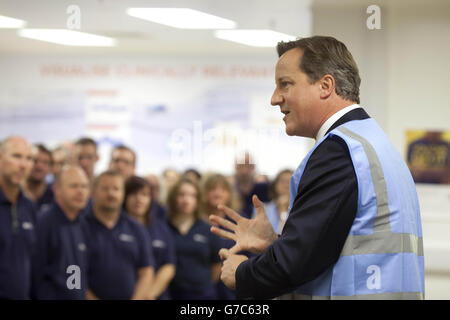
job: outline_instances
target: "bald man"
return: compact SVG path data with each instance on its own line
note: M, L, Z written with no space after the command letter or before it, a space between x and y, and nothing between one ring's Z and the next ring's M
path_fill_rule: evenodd
M61 171L55 176L53 187L55 198L53 205L40 216L37 222L37 253L34 260L33 276L35 293L36 298L42 300L57 300L61 299L68 300L80 300L85 299L86 286L87 258L86 231L80 213L86 206L89 195L89 181L87 175L80 166L64 166Z
M31 283L31 262L35 239L34 225L36 214L36 207L30 200L23 195L20 186L29 175L33 164L32 145L22 137L10 136L3 141L0 148L0 299L29 299Z

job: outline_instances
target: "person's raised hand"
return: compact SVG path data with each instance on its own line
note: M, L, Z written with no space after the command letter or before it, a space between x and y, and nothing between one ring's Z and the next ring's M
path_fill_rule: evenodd
M257 196L253 194L252 201L257 213L253 219L248 219L241 216L233 210L225 206L221 205L217 206L219 210L225 213L232 221L223 218L212 214L209 219L212 224L211 231L213 233L224 238L234 240L235 244L229 251L230 254L234 254L243 251L249 251L253 253L262 253L278 238L265 212L264 206ZM219 226L229 230L229 231L221 229Z

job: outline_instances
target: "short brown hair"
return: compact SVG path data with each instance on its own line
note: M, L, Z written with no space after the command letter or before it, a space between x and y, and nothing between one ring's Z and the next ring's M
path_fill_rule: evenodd
M39 143L40 144L35 144L35 146L39 152L44 153L50 158L50 165L54 164L53 163L53 156L50 150L43 144Z
M136 164L137 157L135 152L131 148L127 146L122 144L122 145L115 146L111 152L111 160L113 155L114 151L118 150L129 151L133 156L133 165L137 165Z
M80 137L75 143L75 145L83 145L81 146L88 145L93 145L97 150L97 143L92 138L88 137Z
M299 67L308 76L310 83L314 83L327 74L332 75L336 83L336 94L345 99L360 103L359 94L360 78L358 68L351 54L343 43L332 37L322 36L314 36L307 38L302 38L287 42L279 42L277 46L277 52L280 58L286 52L292 49L297 48L301 49L303 52Z
M95 177L94 182L93 180L93 185L92 189L95 190L99 182L102 178L106 176L113 177L119 177L122 179L123 179L122 175L118 172L113 170L109 170L102 172L102 173Z
M152 188L149 182L145 179L141 177L137 176L130 176L125 182L125 194L123 203L123 207L126 211L126 202L128 197L139 192L141 190L148 188L148 189L151 195L152 189ZM150 211L151 203L151 201L147 210ZM150 200L153 201L153 199Z

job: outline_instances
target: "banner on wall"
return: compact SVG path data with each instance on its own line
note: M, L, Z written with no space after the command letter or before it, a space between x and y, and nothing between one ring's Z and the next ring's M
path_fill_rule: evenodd
M407 162L416 183L450 184L450 131L437 131L415 130L408 130L406 134L407 142Z
M2 86L0 90L0 139L12 134L21 135L33 142L43 143L52 148L65 141L72 141L82 136L88 136L97 141L100 160L96 166L96 174L107 168L112 148L119 144L126 144L137 152L137 174L162 172L166 168L184 169L195 168L201 171L215 171L230 175L234 170L234 159L248 150L252 155L259 173L274 176L280 169L295 168L311 147L311 143L305 138L287 136L279 107L270 106L270 98L274 88L274 61L265 59L260 60L236 59L175 59L136 57L132 58L64 57L9 57L0 61Z

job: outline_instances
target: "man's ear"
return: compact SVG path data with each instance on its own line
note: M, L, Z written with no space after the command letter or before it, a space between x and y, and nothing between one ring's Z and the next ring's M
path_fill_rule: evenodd
M319 81L320 98L323 99L327 99L335 90L335 80L333 76L329 74L325 74Z

